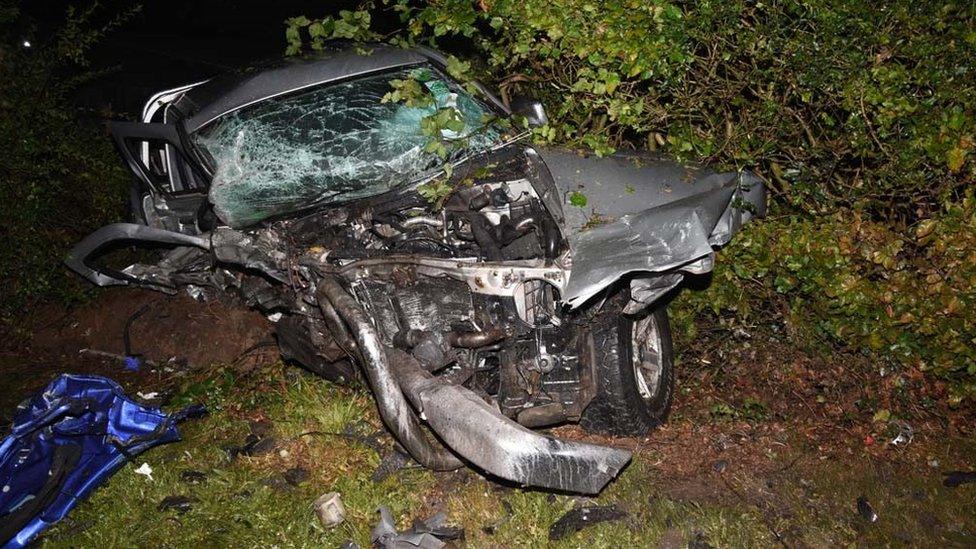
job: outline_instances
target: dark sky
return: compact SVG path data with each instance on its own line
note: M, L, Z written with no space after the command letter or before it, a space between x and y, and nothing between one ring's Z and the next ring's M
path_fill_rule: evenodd
M158 90L203 79L225 70L281 56L284 51L284 19L297 15L321 16L344 9L354 9L358 2L303 2L288 0L234 2L229 0L150 0L143 2L142 10L94 48L90 56L93 69L111 68L109 73L84 86L77 92L77 102L86 108L127 113L137 112L147 97ZM23 3L24 13L36 23L35 42L40 44L53 26L62 24L68 1L32 0ZM96 21L105 21L130 3L119 0L102 0L103 8L96 12Z

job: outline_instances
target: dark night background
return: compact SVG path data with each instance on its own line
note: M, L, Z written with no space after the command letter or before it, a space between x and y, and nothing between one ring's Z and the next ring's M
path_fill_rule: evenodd
M144 3L139 12L96 44L89 56L91 69L107 71L74 93L78 106L102 112L108 107L116 114L138 113L148 96L160 90L208 78L217 73L284 56L284 20L295 15L314 14L315 4L290 0L270 2L242 2L222 1L194 2L182 0ZM65 1L38 1L24 4L24 15L37 23L36 29L24 37L42 43L45 33L64 22ZM329 12L354 8L357 2L328 2L324 9ZM95 18L103 20L113 13L110 9L101 9Z

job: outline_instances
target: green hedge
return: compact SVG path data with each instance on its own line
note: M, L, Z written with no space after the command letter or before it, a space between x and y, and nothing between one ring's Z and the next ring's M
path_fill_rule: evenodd
M286 21L290 53L319 48L330 38L382 39L400 43L426 42L472 61L474 75L500 88L504 96L520 93L542 98L552 122L536 132L536 140L582 146L604 153L621 148L653 149L681 158L754 171L765 180L773 195L770 218L749 228L721 257L712 289L681 299L684 330L693 330L692 314L734 314L746 321L770 313L772 303L784 303L787 322L816 340L862 348L891 363L921 368L951 380L958 399L976 388L976 311L976 225L973 200L976 93L976 4L899 1L878 4L849 0L790 2L623 0L602 2L579 0L444 0L425 2L386 0L319 19L302 16ZM388 25L392 13L400 25Z
M84 72L84 52L113 21L96 31L86 30L91 12L77 13L69 9L66 22L50 40L27 49L20 45L25 25L15 2L0 0L0 181L0 235L4 239L0 251L0 331L19 328L18 321L44 303L70 303L81 298L86 287L64 267L62 261L69 248L87 233L104 224L119 219L124 212L128 176L117 156L106 133L93 123L84 124L79 121L77 110L66 98L67 92Z
M713 284L706 292L683 294L680 324L694 336L694 315L706 311L723 318L733 314L742 322L763 323L781 316L792 333L804 342L856 346L898 365L920 368L951 380L955 403L976 390L976 316L971 308L976 301L976 200L970 190L963 199L945 204L945 209L907 233L894 229L887 223L870 220L863 212L846 209L818 218L793 215L770 220L746 230L720 257Z

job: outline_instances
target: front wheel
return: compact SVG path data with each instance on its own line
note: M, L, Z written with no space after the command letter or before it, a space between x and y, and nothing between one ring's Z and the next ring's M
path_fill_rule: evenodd
M666 420L672 404L674 387L673 347L667 313L664 307L632 317L609 312L596 316L591 324L595 381L597 386L596 395L583 412L581 423L586 430L622 436L642 436Z

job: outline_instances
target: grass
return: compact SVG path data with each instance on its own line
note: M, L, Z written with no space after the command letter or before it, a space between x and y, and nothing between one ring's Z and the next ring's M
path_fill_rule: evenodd
M659 487L658 456L644 451L602 495L592 500L503 487L467 471L439 475L417 468L407 468L377 483L370 478L381 460L375 451L343 432L373 433L381 427L368 393L337 386L278 364L246 379L236 379L226 370L217 369L207 382L188 385L177 400L208 400L214 412L207 418L182 426L183 441L152 450L124 468L45 537L44 544L53 547L337 546L350 539L367 548L379 505L389 506L401 529L442 509L452 524L465 528L467 546L537 546L549 544L549 527L576 504L615 504L629 513L625 520L593 526L552 545L558 547L607 547L656 546L669 539L682 546L697 538L719 547L773 546L779 533L815 546L857 543L896 544L927 539L932 533L918 509L939 517L944 539L961 544L973 529L973 491L945 489L922 479L880 479L885 473L881 468L865 474L840 463L815 463L776 487L776 499L754 501L751 496L766 490L755 477L726 476L744 500L706 498L702 501L673 497ZM243 442L251 421L267 419L273 426L273 435L281 442L277 451L263 456L228 459L225 447ZM346 523L326 531L317 521L310 504L323 493L340 492L347 512ZM878 525L860 524L851 506L860 493L884 505ZM268 480L295 466L309 470L309 479L295 488L269 487ZM173 494L196 498L188 513L158 510L159 502ZM206 480L190 485L180 478L186 469L205 472ZM133 472L144 460L154 469L152 481Z

